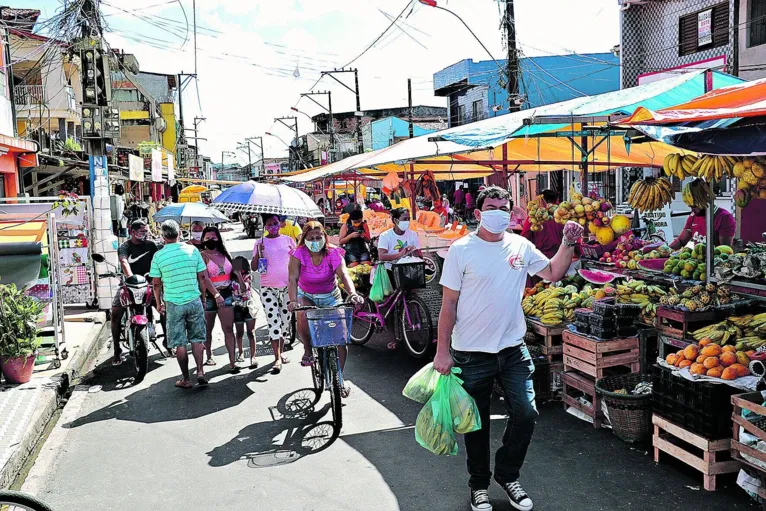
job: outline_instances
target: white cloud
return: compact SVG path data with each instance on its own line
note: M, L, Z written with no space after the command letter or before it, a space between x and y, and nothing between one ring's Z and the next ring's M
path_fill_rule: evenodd
M197 0L197 20L200 25L220 32L198 31L198 64L201 112L193 82L184 93L184 112L188 120L203 113L208 122L201 124L202 150L218 162L222 150L234 150L238 141L272 130L288 141L292 136L287 128L274 126L273 117L295 114L289 110L317 79L319 71L339 67L357 55L391 23L380 11L396 16L407 0ZM444 105L444 99L434 97L430 80L435 72L462 59L487 60L489 56L454 16L416 3L414 12L401 27L428 48L424 48L395 28L353 65L359 68L362 109L407 105L407 77L412 78L414 103ZM526 55L557 53L607 51L618 42L618 6L614 0L594 0L574 2L570 0L516 0L518 43ZM136 54L143 70L168 73L193 72L194 62L191 40L179 51L186 28L178 4L140 10L135 13L164 26L162 30L140 19L104 5L105 13L119 13L107 18L116 32L108 36L111 45ZM496 0L438 0L441 4L461 15L497 59L503 57L499 27L500 19ZM354 110L354 95L327 77L318 84L315 90L331 90L334 111ZM278 156L287 153L282 142L266 137L266 156ZM159 4L156 0L133 0L128 8L118 0L108 2L128 10ZM300 109L313 116L322 110L305 99L299 102ZM308 119L298 114L301 133L310 128ZM181 0L191 21L191 0ZM299 80L291 75L296 66L301 71ZM181 24L164 21L156 16L182 21ZM344 78L353 88L353 74ZM171 46L156 39L174 41Z

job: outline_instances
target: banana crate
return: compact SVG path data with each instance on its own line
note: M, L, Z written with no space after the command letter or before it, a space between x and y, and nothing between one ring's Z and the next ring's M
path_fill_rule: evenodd
M528 334L532 334L534 337L533 343L540 345L540 351L547 359L549 363L554 364L562 362L563 350L563 340L562 333L568 328L564 325L552 326L543 325L539 320L535 319L527 318L527 324Z
M677 339L690 339L692 332L716 322L720 320L721 312L716 310L698 311L691 311L661 306L657 310L657 332L666 336Z

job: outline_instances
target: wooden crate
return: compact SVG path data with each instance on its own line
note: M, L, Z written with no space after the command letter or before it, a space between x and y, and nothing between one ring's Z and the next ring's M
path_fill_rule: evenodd
M740 469L740 463L736 460L729 459L732 442L729 438L714 440L709 440L686 430L653 413L652 420L654 427L653 442L655 463L659 463L660 452L666 453L701 472L703 476L703 487L708 491L716 491L717 476L722 474L735 473ZM684 442L684 446L678 445L670 441L674 439ZM701 456L694 451L701 451Z
M640 340L636 337L602 341L598 341L567 330L563 332L564 371L576 370L597 379L604 377L604 369L617 366L629 366L631 372L636 373L640 371L639 350Z
M733 395L731 399L734 408L732 413L733 427L733 435L731 443L732 457L756 471L762 482L758 492L762 499L766 500L766 488L763 483L766 483L766 469L744 458L743 453L762 462L766 463L766 453L740 442L740 426L748 432L761 440L766 442L766 431L744 418L742 414L743 410L748 410L766 418L766 407L762 406L763 398L760 392L752 392L743 394Z
M562 334L566 329L565 325L551 326L544 325L537 320L531 319L527 319L527 328L536 338L536 344L540 344L542 353L546 356L551 364L561 363L563 351L563 343Z
M659 356L664 359L671 353L675 353L686 348L689 345L693 342L671 337L661 333L658 334Z
M571 406L581 411L593 419L593 427L600 428L605 418L601 408L601 400L596 391L595 386L595 380L577 371L568 371L563 373L561 377L562 385L562 400L565 406ZM584 393L590 397L592 406L588 406L580 402L575 395L579 391Z
M691 338L691 332L720 320L720 312L714 310L699 312L693 312L660 306L657 310L657 329L658 333L677 339L684 339Z

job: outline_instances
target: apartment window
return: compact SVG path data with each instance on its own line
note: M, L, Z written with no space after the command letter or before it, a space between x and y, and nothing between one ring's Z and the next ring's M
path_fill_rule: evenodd
M481 113L483 108L483 103L481 100L477 100L472 103L472 119L475 121L481 119Z
M679 43L678 48L679 56L689 55L707 49L723 46L729 43L729 2L717 4L708 8L683 16L679 18Z
M750 0L750 5L748 22L750 27L749 30L749 39L748 46L751 47L766 44L766 0Z
M466 106L464 105L459 105L458 110L458 123L461 124L465 122L466 120Z

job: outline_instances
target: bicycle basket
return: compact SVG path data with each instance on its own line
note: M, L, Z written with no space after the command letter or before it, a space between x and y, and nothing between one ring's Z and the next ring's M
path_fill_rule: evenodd
M421 289L426 287L425 268L425 261L420 262L392 264L393 268L394 280L396 288L403 290L416 289Z
M306 312L310 334L312 346L318 348L332 346L340 346L349 344L353 314L353 309L349 307L341 307L343 308L323 309L310 310Z

